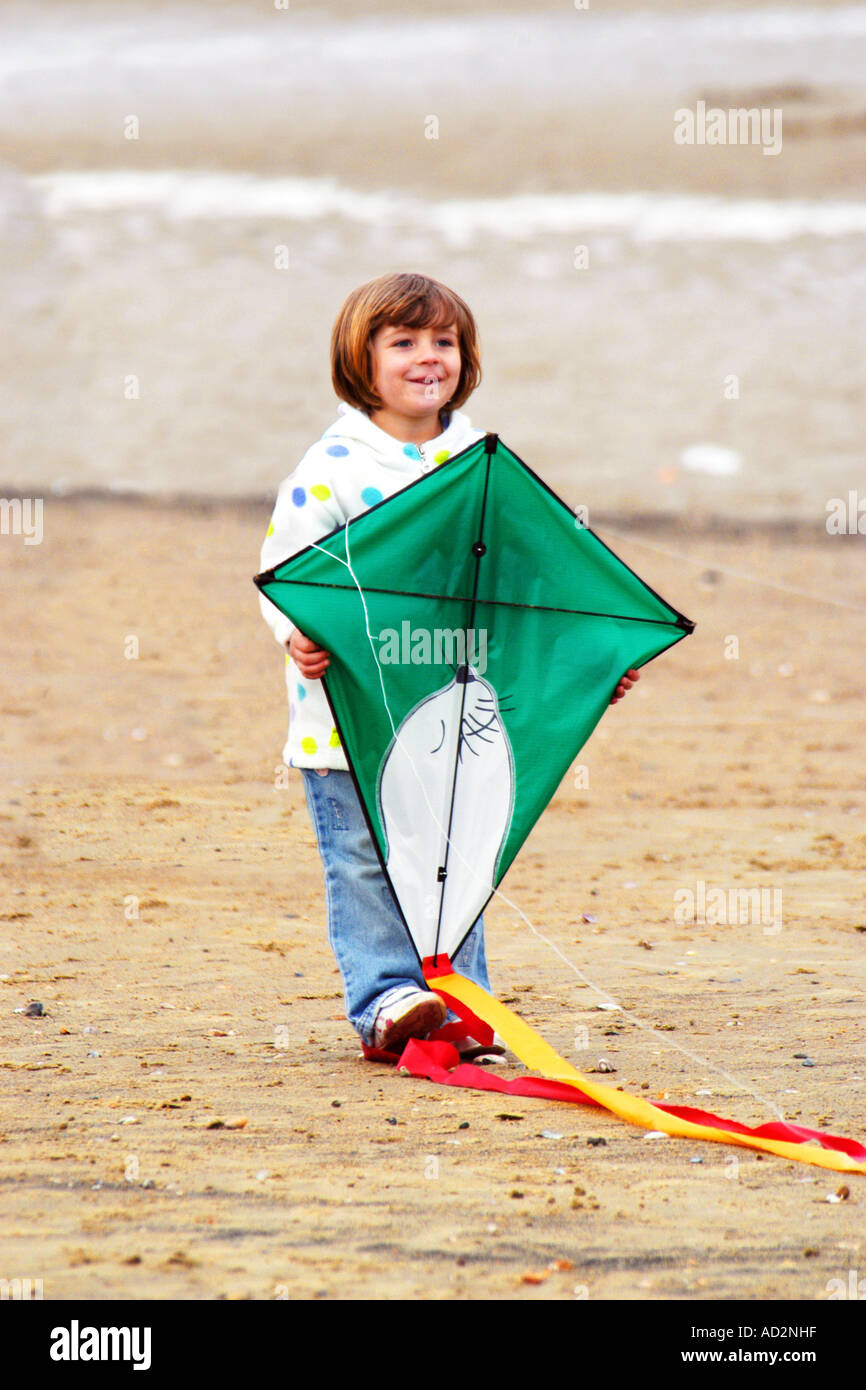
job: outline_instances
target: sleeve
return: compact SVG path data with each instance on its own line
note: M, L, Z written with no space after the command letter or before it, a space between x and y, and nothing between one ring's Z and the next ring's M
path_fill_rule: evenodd
M280 486L271 519L260 555L260 573L273 568L312 542L319 540L346 521L336 500L329 475L329 463L321 448L313 445L297 468ZM262 614L279 645L287 647L296 626L261 593L259 599Z

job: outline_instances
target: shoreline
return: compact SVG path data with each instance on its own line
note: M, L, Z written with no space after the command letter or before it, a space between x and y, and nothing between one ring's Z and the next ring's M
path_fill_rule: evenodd
M807 522L796 516L739 518L709 510L695 512L611 510L594 507L591 531L628 526L632 531L667 537L679 535L732 539L746 537L802 546L812 546L826 539L853 545L864 540L863 535L849 532L828 533L824 522ZM52 492L50 488L41 492L41 501L54 507L111 507L237 518L259 517L266 521L278 491L222 497L200 493L126 490L120 491L84 485ZM38 489L24 489L0 483L0 501L35 500Z

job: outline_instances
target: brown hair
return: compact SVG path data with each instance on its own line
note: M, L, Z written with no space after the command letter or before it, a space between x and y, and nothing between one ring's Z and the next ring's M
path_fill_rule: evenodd
M337 397L368 413L384 406L372 381L370 343L377 330L386 324L410 327L443 327L456 322L461 358L461 369L457 387L446 407L456 409L465 402L481 381L480 353L476 324L470 310L463 299L438 281L417 273L389 273L363 284L348 296L335 321L331 339L332 382Z

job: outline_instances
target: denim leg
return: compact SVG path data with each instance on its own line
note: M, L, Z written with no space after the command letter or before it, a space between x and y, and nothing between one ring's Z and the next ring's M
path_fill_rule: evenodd
M302 769L307 803L314 826L325 873L329 940L342 976L347 1017L366 1043L370 1042L380 997L395 987L409 984L425 989L422 971L382 871L349 772L332 769L323 777L314 770Z
M330 943L343 979L346 1015L365 1043L371 1042L376 1014L385 994L407 984L427 989L421 967L382 870L350 773L332 769L324 776L311 769L302 769L306 798L324 868ZM453 962L460 972L489 990L484 944L483 919L479 918Z
M479 985L489 993L491 989L486 958L483 917L479 917L465 940L456 953L452 961L456 971Z

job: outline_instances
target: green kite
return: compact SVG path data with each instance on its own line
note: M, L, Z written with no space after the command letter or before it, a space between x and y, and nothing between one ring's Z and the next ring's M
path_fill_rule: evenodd
M419 959L455 954L606 708L623 672L643 665L690 633L695 625L644 584L500 438L490 433L448 461L255 579L259 588L301 631L332 653L323 684L375 846Z

